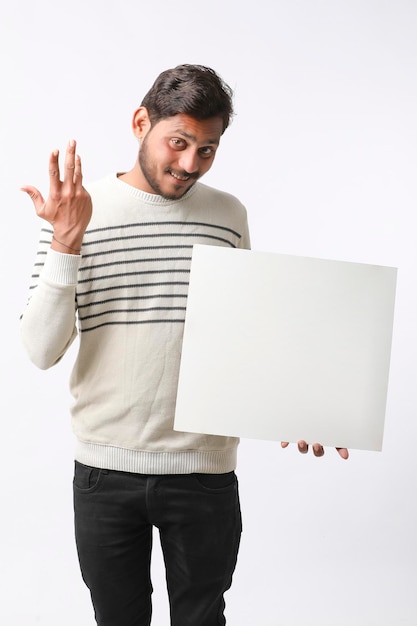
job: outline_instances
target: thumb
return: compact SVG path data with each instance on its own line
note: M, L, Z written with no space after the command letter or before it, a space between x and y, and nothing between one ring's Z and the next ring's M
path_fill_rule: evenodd
M24 186L19 189L24 192L28 194L32 200L36 210L39 211L44 206L45 202L44 198L39 190L32 186Z

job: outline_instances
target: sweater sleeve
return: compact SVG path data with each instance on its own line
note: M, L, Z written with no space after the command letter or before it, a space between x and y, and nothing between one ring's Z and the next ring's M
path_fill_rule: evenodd
M76 291L77 277L81 256L64 254L48 249L45 262L37 282L33 287L31 295L21 318L20 326L22 341L29 357L34 364L41 369L47 369L56 364L63 356L77 335L76 320Z
M243 224L241 234L241 238L239 242L239 248L246 249L250 250L251 248L250 234L247 215L246 208L244 208L243 220Z

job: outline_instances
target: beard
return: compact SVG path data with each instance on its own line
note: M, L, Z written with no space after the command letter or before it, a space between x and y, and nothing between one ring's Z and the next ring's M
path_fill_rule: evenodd
M142 173L148 184L155 194L159 195L165 199L170 200L175 200L180 198L188 192L195 183L199 177L198 171L191 174L184 171L176 171L168 167L163 170L164 174L170 175L173 173L181 177L188 177L191 182L191 184L185 188L179 185L177 192L171 192L163 191L157 177L157 169L150 156L147 144L147 135L142 142L139 151L138 160ZM171 180L175 183L174 176Z

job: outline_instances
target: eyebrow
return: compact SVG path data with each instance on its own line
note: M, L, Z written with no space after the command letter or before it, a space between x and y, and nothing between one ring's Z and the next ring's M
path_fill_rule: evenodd
M197 138L193 135L181 129L174 129L173 133L176 134L183 136L185 138L195 142L197 141ZM219 140L215 139L208 139L207 141L203 142L206 146L208 144L211 145L219 145Z

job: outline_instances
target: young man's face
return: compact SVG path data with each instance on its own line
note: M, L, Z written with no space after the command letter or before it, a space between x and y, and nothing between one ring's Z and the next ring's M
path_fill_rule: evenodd
M198 120L185 114L179 114L170 118L161 120L148 130L141 139L141 144L138 160L143 179L140 183L140 187L143 191L160 195L168 199L177 199L183 196L192 186L195 182L209 170L213 162L223 129L223 121L219 116L205 120Z

